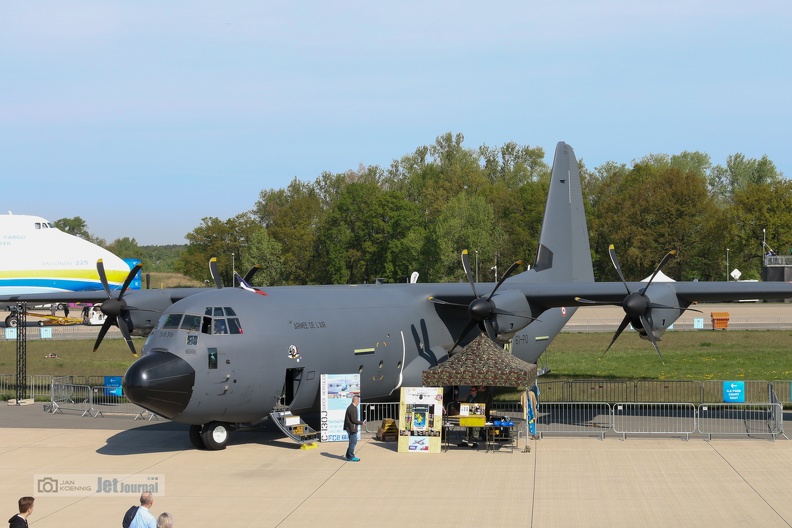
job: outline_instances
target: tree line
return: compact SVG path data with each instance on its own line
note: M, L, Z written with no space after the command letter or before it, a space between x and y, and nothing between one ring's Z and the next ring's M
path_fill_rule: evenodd
M465 148L463 134L445 133L433 143L393 161L389 167L363 166L338 174L324 172L311 183L294 178L286 188L262 190L253 208L226 220L208 216L186 236L188 243L169 264L177 271L202 282L208 279L207 260L216 255L224 284L232 283L232 265L242 273L255 264L263 265L253 284L262 285L366 283L379 279L402 283L416 270L422 282L442 282L466 280L460 260L461 249L468 249L481 281L489 281L516 260L532 263L538 241L551 169L546 163L544 149L510 142L498 147ZM707 153L687 151L677 155L649 155L628 165L609 162L591 170L579 161L596 280L618 280L608 256L608 245L615 244L626 279L639 280L649 275L667 250L676 249L678 254L663 270L677 280L726 280L727 248L732 269L739 268L744 279L760 277L763 251L771 248L783 255L792 252L792 187L766 156L755 160L740 154L729 155L725 165L714 165ZM105 246L123 258L136 249L134 239L121 239Z

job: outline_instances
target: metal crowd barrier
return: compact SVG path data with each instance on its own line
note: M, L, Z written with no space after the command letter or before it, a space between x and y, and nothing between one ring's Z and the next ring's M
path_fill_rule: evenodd
M389 419L398 420L399 414L399 402L361 403L361 415L366 418L365 431L368 433L377 433L383 419Z
M126 397L122 395L120 387L79 385L72 383L73 377L68 377L51 378L50 393L50 403L45 406L45 411L52 413L64 413L65 411L80 412L82 416L90 416L95 418L109 414L116 414L133 415L135 420L140 419L158 419L157 415L130 402Z
M539 406L537 422L537 433L540 438L547 434L597 435L604 439L605 433L612 429L612 416L610 404L604 402L588 403L554 402L547 403L543 402Z
M684 435L687 440L696 430L696 407L690 403L617 403L612 407L614 432L621 434L624 439L627 434L661 434Z
M45 407L45 411L53 414L62 413L66 411L79 412L83 416L87 415L92 416L91 392L91 388L87 386L68 384L56 384L54 381L51 386L51 402Z
M738 435L742 436L769 435L774 441L777 435L784 435L783 426L783 407L779 404L703 404L699 407L698 418L698 428L699 432L711 439L713 435Z

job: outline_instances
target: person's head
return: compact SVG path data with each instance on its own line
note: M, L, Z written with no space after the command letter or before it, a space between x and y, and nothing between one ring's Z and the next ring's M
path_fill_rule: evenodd
M470 393L473 394L477 394L478 390L478 387L474 386L470 387Z
M173 528L173 519L172 515L166 512L164 512L158 516L157 523L157 528Z
M352 400L352 404L357 406L359 403L360 399L359 395L355 394L357 395L353 395Z
M142 493L141 492L140 501L140 505L146 507L146 508L150 508L154 501L152 492L146 491Z
M19 514L28 514L32 511L34 503L34 497L26 496L20 498L18 502Z

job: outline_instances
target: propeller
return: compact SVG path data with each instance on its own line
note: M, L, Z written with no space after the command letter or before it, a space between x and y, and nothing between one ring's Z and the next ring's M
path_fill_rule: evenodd
M138 356L133 344L127 323L124 316L124 312L128 313L130 309L123 297L128 287L139 271L143 267L142 263L137 264L131 269L124 282L119 292L117 297L113 297L108 282L102 258L97 261L97 271L102 285L108 296L108 299L102 303L100 308L102 312L106 317L98 335L93 350L96 351L110 327L115 324L121 332L127 344L134 355Z
M219 274L217 261L216 257L212 257L209 262L210 273L215 283L217 289L222 289L223 287L222 281Z
M515 313L497 308L493 300L493 296L500 287L518 267L523 264L521 260L512 264L498 281L495 287L487 297L480 296L477 292L470 267L468 250L463 250L461 255L463 267L474 294L475 299L468 304L455 303L429 297L430 301L436 304L459 307L466 307L470 315L471 319L448 353L452 353L459 344L475 326L483 322L487 334L490 339L496 342L497 334L491 320L494 315L506 315L526 318L534 321L533 317Z
M216 289L221 289L224 287L220 275L218 267L217 259L216 257L212 257L209 262L210 273L215 283ZM256 264L248 271L244 277L244 280L248 283L250 283L252 279L256 274L263 266Z
M676 255L676 250L669 251L659 262L645 287L635 291L631 290L625 279L617 257L615 248L612 243L609 247L609 254L614 267L628 294L620 303L625 312L625 316L614 335L603 355L608 351L630 322L639 321L660 359L664 363L650 323L651 310L655 308L685 311L687 309L677 306L669 306L652 302L646 293L657 275L670 258ZM576 301L585 304L604 304L612 305L616 303L591 301L577 297Z

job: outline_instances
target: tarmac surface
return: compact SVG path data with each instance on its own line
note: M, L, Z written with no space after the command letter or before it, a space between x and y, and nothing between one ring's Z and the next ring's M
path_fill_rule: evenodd
M553 527L580 526L741 526L792 527L792 440L724 439L633 438L549 437L530 442L531 452L500 450L496 452L455 447L441 454L397 453L395 442L382 443L365 434L358 444L358 464L344 461L345 443L322 443L315 449L304 451L277 432L262 430L234 432L228 449L221 451L197 451L190 446L186 426L169 422L144 422L114 417L95 418L45 413L41 405L0 407L0 467L4 476L0 489L0 500L11 517L20 496L31 495L37 498L30 524L35 527L118 526L126 509L137 502L137 494L72 496L38 492L35 476L62 479L81 474L107 479L154 475L162 480L152 510L155 515L167 510L174 516L176 528L224 525L267 527L454 526L467 525Z
M219 523L255 527L459 526L594 527L741 526L792 527L792 440L756 438L683 439L667 437L549 437L530 442L531 451L501 449L495 453L456 446L441 454L397 453L395 442L383 443L365 433L358 445L358 464L344 461L345 443L320 443L316 449L302 450L275 430L234 431L226 451L200 451L191 447L186 426L166 421L142 422L126 417L81 417L75 414L47 414L40 403L29 406L0 406L0 501L10 518L20 496L33 495L37 499L29 524L35 528L79 526L118 526L126 509L137 502L137 494L96 493L82 497L40 492L36 479L91 475L108 479L159 475L162 488L156 495L152 513L171 512L177 528L215 526ZM792 313L789 304L724 305L737 318L747 308L749 315ZM618 312L605 316L588 308L575 315L592 314L592 320L621 319ZM706 307L704 317L716 307Z

